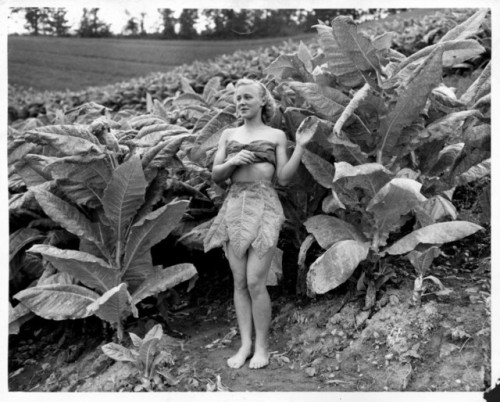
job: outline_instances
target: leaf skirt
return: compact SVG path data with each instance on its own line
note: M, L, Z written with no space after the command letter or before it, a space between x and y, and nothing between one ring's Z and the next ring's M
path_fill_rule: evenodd
M205 252L217 247L223 247L226 252L228 242L238 258L242 258L250 247L254 248L260 259L277 244L280 230L285 219L282 207L275 189L270 181L253 181L251 182L236 182L232 184L225 200L218 214L211 225L204 240L204 248Z

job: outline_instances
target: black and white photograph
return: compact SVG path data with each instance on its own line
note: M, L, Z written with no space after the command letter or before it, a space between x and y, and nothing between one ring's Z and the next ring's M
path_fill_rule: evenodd
M491 130L499 123L492 111L492 95L500 83L493 67L493 44L498 42L499 7L492 1L399 2L299 1L184 1L11 1L2 1L2 110L4 166L4 254L10 257L3 281L9 304L4 301L2 400L15 401L60 398L123 398L127 400L254 400L423 401L500 401L499 274L491 268L497 252L492 248L495 190L491 155L497 141Z

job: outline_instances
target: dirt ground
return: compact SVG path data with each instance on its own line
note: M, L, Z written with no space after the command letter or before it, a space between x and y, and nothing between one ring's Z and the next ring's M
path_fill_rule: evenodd
M377 294L376 307L364 312L364 300L349 283L334 292L311 300L281 295L279 290L271 289L273 308L270 364L266 369L252 370L246 365L238 370L229 369L225 362L239 346L234 309L229 292L222 293L210 303L189 305L168 314L168 334L162 340L161 347L172 355L172 360L163 366L162 382L151 385L152 391L307 391L311 392L376 391L435 391L484 392L490 385L491 332L490 327L490 258L484 254L484 235L477 235L476 249L463 254L460 243L444 249L446 257L439 257L433 272L452 293L446 295L424 294L421 307L410 306L414 275L407 265L395 266L398 280L390 283ZM99 320L94 318L70 322L53 322L36 318L25 325L19 335L11 336L9 347L9 391L44 391L107 392L144 390L137 371L132 364L114 361L103 354L100 347L111 340L111 334L106 335ZM131 323L126 330L142 337L158 321L156 316L146 317ZM130 346L128 335L124 345Z

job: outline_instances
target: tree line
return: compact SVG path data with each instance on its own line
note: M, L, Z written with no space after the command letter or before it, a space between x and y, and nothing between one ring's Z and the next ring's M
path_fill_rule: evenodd
M70 36L87 37L109 37L113 36L157 38L164 39L217 39L258 38L294 35L304 33L311 32L311 27L320 20L326 23L338 15L350 15L355 19L368 14L378 16L384 13L395 13L405 9L261 9L183 9L177 17L173 9L157 9L161 27L154 32L147 32L144 21L147 13L142 13L137 17L125 11L128 18L121 32L117 35L111 31L110 25L99 16L99 8L83 8L82 15L74 33L66 17L68 11L64 8L32 7L18 8L11 8L11 13L24 13L25 27L30 35ZM201 20L205 21L205 28L198 30L194 27Z

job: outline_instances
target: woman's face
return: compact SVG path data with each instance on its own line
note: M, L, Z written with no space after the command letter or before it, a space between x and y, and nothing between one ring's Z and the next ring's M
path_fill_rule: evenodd
M260 87L256 84L246 84L239 86L236 90L235 98L237 110L242 117L248 119L252 118L258 114L262 109L264 102L260 94Z

